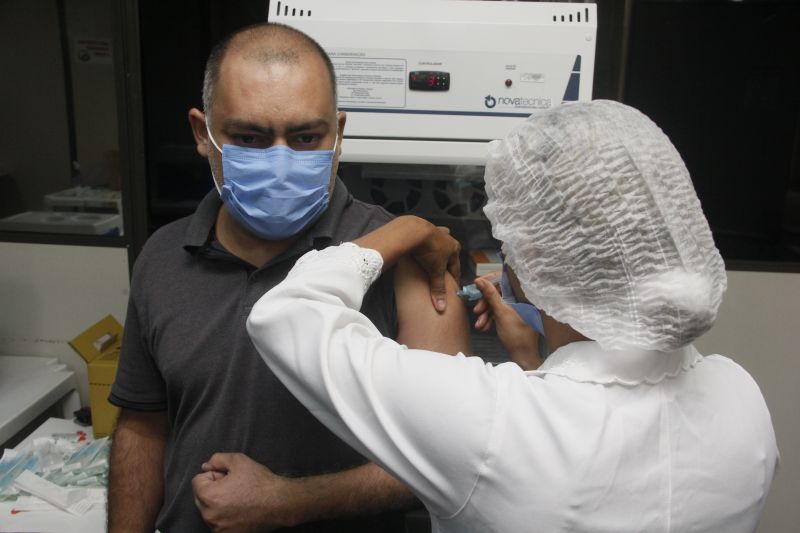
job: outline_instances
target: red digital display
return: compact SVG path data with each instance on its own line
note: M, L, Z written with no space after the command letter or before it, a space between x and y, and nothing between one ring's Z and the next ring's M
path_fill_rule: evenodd
M450 75L448 72L436 71L414 71L409 74L409 89L423 91L448 91L450 84Z

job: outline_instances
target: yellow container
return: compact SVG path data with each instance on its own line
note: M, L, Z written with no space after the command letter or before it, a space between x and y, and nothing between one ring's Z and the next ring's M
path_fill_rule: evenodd
M70 346L86 361L88 367L89 389L93 431L95 438L110 436L113 432L118 415L119 409L109 403L107 399L116 374L123 329L113 316L109 315L85 331L69 342Z

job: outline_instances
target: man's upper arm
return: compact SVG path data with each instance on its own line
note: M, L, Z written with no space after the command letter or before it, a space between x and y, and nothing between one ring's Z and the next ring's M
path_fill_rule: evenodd
M137 287L132 283L131 295L129 299L117 372L109 397L109 402L119 407L143 411L158 411L166 409L166 389L164 381L151 353L147 335L147 329L135 300L134 292Z
M394 283L398 325L398 336L397 341L410 347L450 354L464 353L468 355L471 351L469 325L466 309L456 293L458 288L455 280L448 274L446 279L448 291L446 312L439 313L435 310L431 301L428 277L411 258L404 258L395 266Z

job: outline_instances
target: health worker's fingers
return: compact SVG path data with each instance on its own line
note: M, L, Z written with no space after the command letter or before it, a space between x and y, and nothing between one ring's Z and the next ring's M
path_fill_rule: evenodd
M475 327L478 331L485 332L490 330L494 323L491 316L489 312L485 312L480 314L477 319L475 323Z
M449 258L448 262L447 269L456 281L458 283L461 277L460 258L460 243L458 248Z
M428 274L432 301L435 309L439 312L445 312L447 304L447 293L444 275L448 272L460 278L460 267L459 258L460 244L450 236L448 227L431 227L432 231L428 233L424 240L412 253L417 262Z
M489 311L489 306L485 299L481 297L478 301L473 308L473 312L477 315L483 314Z
M488 310L497 311L501 306L505 305L502 300L502 296L495 286L495 285L483 278L477 278L474 282L483 295L483 299L488 307Z
M439 312L443 312L446 310L447 298L444 272L440 273L434 273L430 275L430 291L434 307Z

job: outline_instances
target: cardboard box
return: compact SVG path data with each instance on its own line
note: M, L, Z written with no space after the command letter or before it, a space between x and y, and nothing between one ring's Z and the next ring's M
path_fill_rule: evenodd
M94 437L99 438L111 435L115 426L119 409L109 403L107 399L116 375L123 328L113 316L109 315L85 331L69 342L70 346L86 361L88 368L89 390Z
M502 260L500 257L499 251L487 249L472 249L468 252L470 261L470 265L473 270L476 277L480 277L493 272L498 272L502 270Z

